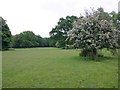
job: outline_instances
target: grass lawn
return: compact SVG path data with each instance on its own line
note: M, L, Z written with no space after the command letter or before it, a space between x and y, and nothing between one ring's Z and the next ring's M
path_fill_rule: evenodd
M0 51L0 90L2 87L2 51Z
M84 58L79 56L79 50L66 50L54 48L32 48L30 49L16 49L12 51L3 51L3 74L3 78L2 76L3 82L3 88L104 88L111 88L118 87L118 63L117 56L112 56L109 51L104 51L104 55L107 57L102 59L101 61L96 61L85 59Z

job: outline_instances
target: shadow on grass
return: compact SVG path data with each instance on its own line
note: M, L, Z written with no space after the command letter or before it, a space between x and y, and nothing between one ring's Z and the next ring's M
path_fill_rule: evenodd
M96 61L100 62L108 60L117 60L118 59L117 55L116 57L108 56L97 57L96 59L92 59L89 57L76 56L72 57L73 60L84 61Z
M98 59L103 60L103 59L106 60L112 60L118 57L105 56L102 57L98 57Z

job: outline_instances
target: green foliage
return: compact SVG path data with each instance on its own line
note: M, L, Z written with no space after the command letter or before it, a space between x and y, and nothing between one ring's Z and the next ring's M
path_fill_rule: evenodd
M3 65L2 80L3 80L2 84L3 88L69 88L115 88L113 87L118 88L118 60L116 56L112 56L110 52L103 49L103 53L105 57L101 57L101 61L94 62L93 60L89 59L84 60L84 57L80 57L76 54L81 50L73 49L66 50L55 48L32 48L30 49L16 49L12 51L3 52Z
M44 47L49 47L50 46L49 42L50 44L49 40L51 39L47 38L42 38L42 41L41 46Z
M105 13L103 9L99 8L101 9L97 9L99 10L97 11L92 10L92 12L86 12L86 16L85 17L81 16L82 17L78 18L76 22L74 22L73 27L71 31L69 31L67 40L73 41L74 43L73 42L74 47L83 48L81 49L91 50L86 54L93 53L89 56L93 57L97 55L97 53L92 51L95 51L93 50L97 51L97 49L107 48L108 49L114 49L119 47L118 43L118 39L119 31L115 28L117 27L114 27L112 22L111 22L110 18L104 18L104 16L109 17L110 17L109 14Z
M111 16L113 23L113 24L119 31L118 40L119 46L120 44L120 12L116 13L117 12L111 12Z
M49 38L43 38L39 35L35 35L32 31L25 31L21 33L14 36L12 36L12 43L11 43L13 48L24 48L39 47L52 47L53 45L53 43L51 39Z
M0 47L0 50L8 50L9 46L10 48L11 36L12 36L9 28L8 25L7 25L5 20L1 17L0 18L0 43L1 41L0 45L1 49ZM1 45L2 45L3 46L1 46Z
M37 46L40 44L38 42L40 41L37 42L39 36L35 37L37 36L31 31L25 31L21 33L12 37L14 38L12 39L13 41L12 45L13 47L17 47L24 48L22 47L27 48Z
M72 28L72 23L78 18L75 16L68 16L64 19L65 18L60 18L56 26L55 25L55 29L54 27L50 33L51 38L57 45L57 46L64 48L66 44L66 43L65 39L66 41L68 30L69 32ZM60 45L58 45L58 44L59 44Z
M103 8L98 8L97 11L99 14L99 19L104 20L110 21L111 19L111 15L110 17L109 13L105 12Z

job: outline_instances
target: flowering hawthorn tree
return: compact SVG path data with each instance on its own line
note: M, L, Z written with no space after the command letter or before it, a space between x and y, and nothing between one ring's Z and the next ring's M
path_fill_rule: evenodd
M68 38L65 40L71 41L73 47L82 48L82 50L80 54L81 55L87 57L85 56L89 56L93 58L94 59L95 59L97 55L98 57L98 49L107 48L107 49L111 49L115 51L115 49L119 47L118 42L117 44L118 39L118 35L119 31L114 27L113 28L113 24L111 20L107 20L106 18L106 20L102 18L101 11L97 10L97 11L92 10L92 12L88 12L87 10L85 17L81 16L76 22L74 22L72 30L71 29L68 33Z

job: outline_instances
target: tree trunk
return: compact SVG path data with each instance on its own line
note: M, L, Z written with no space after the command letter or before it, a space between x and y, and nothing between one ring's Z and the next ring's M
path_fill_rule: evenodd
M82 52L81 50L80 56L87 57L89 57L94 60L97 59L97 49L95 48L91 49L82 49Z

